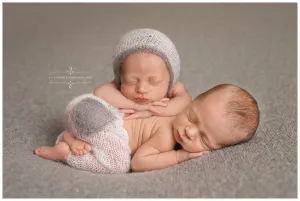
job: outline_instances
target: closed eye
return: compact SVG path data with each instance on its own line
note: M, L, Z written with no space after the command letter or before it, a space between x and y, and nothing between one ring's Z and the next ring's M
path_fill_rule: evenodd
M137 80L131 79L126 79L124 80L126 84L136 84L137 82Z
M199 132L201 133L200 141L201 140L203 144L211 150L213 150L209 144L208 142L207 144L207 138L203 132Z
M163 80L150 80L150 84L155 85L156 85L160 84Z

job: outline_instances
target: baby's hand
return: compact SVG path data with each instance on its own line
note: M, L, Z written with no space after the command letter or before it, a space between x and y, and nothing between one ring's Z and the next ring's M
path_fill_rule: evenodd
M205 155L209 153L209 151L206 151L194 153L187 152L187 151L183 149L179 149L178 151L177 149L177 158L176 156L177 162L178 164L190 159L198 157Z
M153 115L157 116L162 115L162 108L160 107L167 107L168 105L168 103L170 99L168 98L164 98L158 101L153 101L151 104L151 106L149 106L149 110L152 114Z
M81 140L77 139L75 140L74 140L70 146L70 148L73 154L76 155L84 155L91 151L91 146L87 143Z
M119 112L123 113L127 113L132 114L137 112L135 111L149 111L155 114L160 114L160 112L157 106L166 107L168 106L167 102L171 99L168 98L164 98L158 101L154 101L150 103L142 105L142 104L135 103L132 109L128 109L124 108L119 109ZM144 116L148 113L141 113L143 117ZM150 115L146 115L147 117Z
M158 106L167 107L168 106L168 102L171 100L168 98L162 98L162 99L158 101L154 101L150 104L153 106Z
M152 115L157 115L161 114L160 109L159 111L159 107L166 107L168 106L168 102L171 100L168 98L164 98L158 101L154 101L152 102L150 108L149 106L149 111L153 112L152 113Z
M153 114L149 111L139 111L129 114L128 113L124 115L124 120L129 120L139 118L145 118L153 116L151 115Z

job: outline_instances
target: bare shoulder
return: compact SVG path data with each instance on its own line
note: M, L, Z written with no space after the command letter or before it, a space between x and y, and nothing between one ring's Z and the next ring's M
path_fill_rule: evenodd
M153 124L152 135L154 135L158 129L171 129L172 125L172 121L174 120L174 117L155 116L148 118L151 119L152 117L153 121Z
M152 136L151 135L152 141L152 143L151 144L159 150L162 151L172 150L176 142L175 141L174 136L173 138L172 122L174 119L174 117L159 117L159 119L156 124L154 129L155 129Z
M106 83L103 84L95 88L93 94L97 96L101 94L99 93L102 93L103 88L105 88L109 87L117 89L117 87L114 79L113 81Z

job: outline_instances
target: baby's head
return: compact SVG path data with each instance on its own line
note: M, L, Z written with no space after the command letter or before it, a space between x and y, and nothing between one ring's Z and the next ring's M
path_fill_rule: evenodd
M186 151L193 152L199 152L209 150L213 150L247 141L251 139L255 133L259 123L259 109L256 100L245 90L236 86L228 84L221 84L201 94L186 108L179 114L177 116L173 123L173 132L175 139Z
M175 46L169 38L164 34L156 30L150 29L135 29L125 34L120 40L117 45L115 58L113 63L115 80L118 87L125 97L141 104L147 103L164 98L178 80L180 69L180 59Z

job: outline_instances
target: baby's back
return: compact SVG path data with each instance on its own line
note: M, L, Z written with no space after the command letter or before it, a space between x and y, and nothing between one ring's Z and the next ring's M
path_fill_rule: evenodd
M128 120L124 121L123 126L127 132L128 133L129 141L129 145L131 149L131 156L133 156L137 149L154 135L158 128L162 126L170 123L170 119L174 118L172 117L163 117L153 116L151 117L142 119L138 119Z

